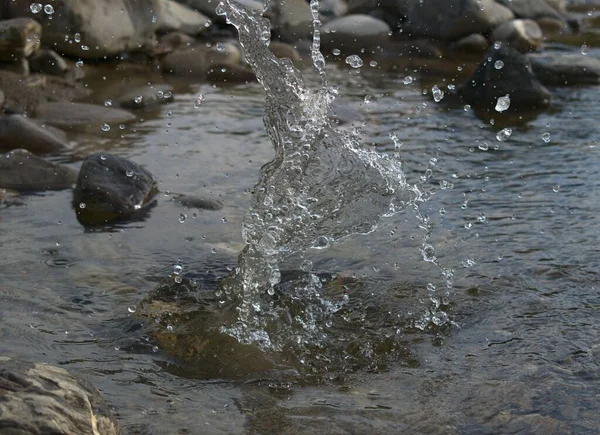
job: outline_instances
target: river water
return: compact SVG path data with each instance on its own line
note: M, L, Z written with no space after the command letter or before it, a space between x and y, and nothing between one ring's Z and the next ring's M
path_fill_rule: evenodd
M598 214L600 210L600 127L596 121L599 87L553 88L552 110L521 126L513 126L508 142L495 139L500 127L481 120L448 97L435 103L430 88L456 83L472 65L430 66L445 74L425 75L393 66L393 61L355 70L342 61L327 66L329 82L340 86L340 103L351 115L342 128L362 125L365 142L390 155L397 151L389 134L397 135L407 180L436 192L421 208L432 229L429 240L442 266L454 270L453 288L446 289L438 267L422 260L423 228L413 212L400 213L381 221L375 233L347 238L330 248L312 253L315 273L335 274L365 316L340 327L359 339L376 337L379 331L397 331L395 351L381 359L365 345L359 349L362 363L351 370L322 369L334 375L283 387L266 376L213 376L174 369L169 357L147 337L138 337L130 321L140 300L180 264L186 277L213 284L229 274L243 245L241 226L260 167L273 158L273 149L262 123L265 96L259 84L218 87L209 84L175 81L175 100L122 131L75 137L77 151L56 158L74 167L89 151L108 151L144 164L157 178L162 195L145 220L87 231L75 219L70 190L28 196L0 209L0 315L2 323L0 354L57 364L88 378L99 388L118 416L124 434L202 433L327 433L338 434L441 433L597 433L600 423L600 279ZM218 212L177 208L169 192L190 193L219 199L226 205ZM120 83L128 74L105 70L86 78L99 101L106 97L108 83ZM436 296L450 319L439 327L427 317L432 305L428 283L436 287ZM438 159L431 178L422 181L432 157ZM206 98L198 108L194 105L200 93ZM305 66L309 82L319 83ZM127 345L134 335L139 345Z

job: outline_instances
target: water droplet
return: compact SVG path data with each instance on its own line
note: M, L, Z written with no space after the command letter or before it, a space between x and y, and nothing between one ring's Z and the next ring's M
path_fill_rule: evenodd
M504 66L504 62L500 60L497 60L494 64L495 69L499 70L503 68Z
M406 76L405 78L404 76L403 83L404 85L408 85L412 83L414 79L410 76Z
M313 262L309 260L304 260L301 265L301 269L306 272L309 272L313 267Z
M227 223L227 217L223 217L222 220L223 223Z
M48 4L46 4L43 9L44 9L44 12L48 15L52 15L54 13L54 9L52 5Z
M75 42L80 43L81 41L81 34L79 33L75 33L73 38Z
M102 124L101 129L102 131L106 132L110 131L110 127L107 123L103 123L105 124Z
M174 281L178 284L182 283L182 277L180 276L175 276L174 279Z
M139 95L134 98L134 102L137 104L141 104L143 100L143 96Z
M83 67L84 63L82 60L79 60L75 63L76 67L80 68Z
M101 160L104 161L108 158L107 157L105 154L101 154L100 157Z
M127 170L126 171L126 176L128 177L132 177L134 174L133 170L129 169Z
M496 41L494 44L494 48L497 50L501 48L502 46L502 42L500 41Z
M351 55L346 58L345 62L348 64L353 68L359 68L363 66L363 62L361 58L357 55Z
M79 205L80 210L81 209L85 209L86 208L86 204L83 202L82 201Z
M220 52L224 52L225 51L225 47L223 43L221 42L217 42L216 45L216 50Z
M130 306L127 309L129 313L135 313L136 311L136 306L134 305Z
M467 106L466 104L463 108L463 109L466 113L467 112L471 110L471 106L467 104Z
M375 67L379 64L375 61L373 60L369 62L369 64L371 67Z
M559 192L560 188L560 185L557 184L553 186L552 189L555 193Z
M542 139L545 143L549 143L551 140L551 136L549 132L546 132L542 134Z
M341 53L341 51L340 50L336 48L337 49L333 49L332 52L335 56L339 56Z
M106 101L105 99L104 105L107 107L111 107L112 105L112 100L108 99Z
M485 142L481 142L480 144L479 142L478 149L485 151L489 150L489 143Z
M512 133L512 129L510 128L505 128L501 130L496 134L496 139L500 142L504 142L508 140L510 137Z
M30 11L34 14L40 13L43 7L41 3L32 3L30 6Z
M587 55L589 50L588 46L584 42L581 47L581 51L582 55Z
M469 268L475 265L476 264L475 260L474 260L470 258L466 258L462 263L462 264L465 268Z
M505 96L501 97L498 98L495 108L495 110L499 112L503 112L507 110L510 106L510 96L511 95L507 94Z
M187 218L187 214L184 213L180 213L179 216L179 221L182 225L186 220Z
M364 103L367 104L371 103L373 97L370 95L365 95L364 99Z
M443 216L444 215L446 214L446 211L444 207L443 207L439 209L439 214Z
M177 264L174 266L173 273L175 275L180 275L182 273L183 267L181 265Z
M432 322L437 326L442 326L448 322L448 314L442 311L437 311L431 318Z
M439 102L443 99L444 95L444 92L440 90L438 86L436 85L435 84L432 88L432 92L433 96L435 102Z
M167 331L172 332L174 330L173 325L169 324L166 327Z
M199 94L195 102L194 103L194 108L198 109L202 104L205 98L206 97L202 94Z

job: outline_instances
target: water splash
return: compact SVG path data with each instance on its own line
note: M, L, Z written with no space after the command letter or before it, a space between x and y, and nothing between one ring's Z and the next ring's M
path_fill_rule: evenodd
M268 20L229 1L225 0L217 8L217 13L226 17L228 23L237 28L247 63L252 67L265 91L266 99L264 124L275 149L275 158L261 168L260 177L252 195L250 207L243 221L243 235L246 247L240 256L237 267L218 292L225 302L236 306L238 323L221 330L246 343L252 342L270 349L281 350L289 336L287 322L277 322L283 316L274 309L273 297L281 277L279 266L282 260L293 254L304 253L312 249L322 249L349 235L371 233L382 216L391 216L412 204L418 211L418 204L428 199L417 187L408 185L399 158L385 155L362 145L357 135L334 129L328 117L328 109L337 92L336 88L328 88L325 70L325 60L320 51L318 0L312 0L310 6L313 17L314 33L311 55L315 69L321 78L321 87L313 90L305 84L300 73L288 59L278 59L269 51L270 27ZM321 283L316 275L308 273L301 286L294 289L299 299L305 301L301 315L284 314L303 329L301 341L319 337L319 324L340 308L343 301L335 304L320 296ZM309 260L303 263L302 269L309 272L312 266ZM421 216L426 228L430 231L427 220ZM427 261L437 262L435 256Z

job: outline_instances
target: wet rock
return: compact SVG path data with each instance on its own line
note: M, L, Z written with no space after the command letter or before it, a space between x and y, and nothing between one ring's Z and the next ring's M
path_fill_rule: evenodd
M224 83L228 84L247 83L256 81L256 77L253 71L244 67L233 65L215 65L207 71L207 75L206 76L208 80L214 83Z
M158 7L157 0L62 0L51 4L54 10L53 14L31 12L31 0L12 0L6 7L11 17L30 17L39 20L43 27L42 41L44 45L52 48L62 54L85 59L95 59L118 55L123 52L139 50L153 45L155 40L154 32L157 24L152 21Z
M516 50L522 52L527 52L539 50L542 46L543 42L543 34L541 29L535 21L528 19L516 19L498 26L491 35L490 39L493 41L500 41L509 45Z
M500 3L512 10L517 17L521 18L536 19L546 17L562 19L562 15L545 0L496 0Z
M482 35L478 33L474 33L460 39L451 45L451 49L456 52L460 53L469 54L475 54L480 55L486 52L489 46L487 39Z
M101 132L106 126L113 128L122 123L127 123L136 120L136 116L130 112L123 110L91 104L81 103L53 102L39 104L35 111L35 117L51 125L68 130L91 130Z
M279 58L287 58L293 61L293 62L297 62L301 60L301 57L298 51L292 45L285 43L277 41L272 41L269 46L269 48L274 55Z
M165 104L173 100L173 86L160 84L132 89L119 96L117 101L121 107L132 110L152 107L161 104Z
M229 43L220 43L219 47L214 47L208 48L204 46L196 46L174 51L168 54L161 59L161 67L164 72L181 76L196 77L204 77L212 66L217 65L227 65L238 66L241 61L241 53L235 44Z
M168 53L173 51L176 49L187 46L190 46L195 43L195 39L190 36L180 32L170 32L166 34L159 37L159 47L163 47L163 52Z
M190 195L179 194L175 194L173 197L175 202L182 207L191 208L210 210L216 211L222 209L223 205L220 201L212 199Z
M73 170L65 166L43 160L26 150L22 149L16 149L4 155L0 156L0 187L22 191L33 191L58 190L71 187L75 182L77 178L77 173Z
M66 60L62 58L59 54L52 50L48 49L41 49L29 58L30 67L32 72L48 74L60 76L64 76L69 69L69 66Z
M384 44L389 40L389 33L391 29L386 22L370 16L357 14L335 19L323 26L321 30L321 40L323 47L330 50L336 48L345 53L350 50L372 47Z
M540 55L530 56L533 70L535 74L543 84L550 86L564 86L585 84L592 85L600 84L600 60L586 56L568 53L545 53Z
M408 13L410 5L410 2L406 0L350 0L348 3L348 14L371 14L375 11L379 10L383 12L383 14L390 18L385 21L393 27L398 27L399 22L405 18Z
M18 361L5 357L0 357L0 432L9 435L27 434L32 435L65 434L117 435L119 431L117 423L99 392L88 382L71 374L64 369L45 364Z
M271 21L273 30L278 34L282 36L289 41L293 41L310 38L312 35L312 16L309 5L305 0L287 0L283 2L271 2L271 6L273 11L273 17Z
M12 62L0 62L0 69L12 72L20 76L25 76L29 75L30 71L30 66L28 60L25 58L20 58Z
M508 8L491 0L431 0L424 2L412 1L406 16L406 22L402 24L404 29L414 36L421 36L450 41L456 40L464 36L475 33L485 33L501 24L513 19L514 15Z
M554 34L565 32L570 32L571 28L570 24L561 19L554 18L550 17L542 17L537 19L536 20L537 24L539 25L545 35Z
M347 3L343 0L321 0L319 3L319 11L322 16L327 17L340 17L346 15L348 11L348 7Z
M19 114L0 116L0 150L8 151L14 149L23 148L29 151L37 154L56 153L63 151L67 148L67 140L66 136L56 129L43 127L37 123Z
M18 18L14 19L0 21L0 61L15 61L29 56L39 48L42 31L42 26L37 21L27 18Z
M176 2L169 0L160 0L158 4L158 31L163 32L177 31L189 35L195 36L205 31L211 23L210 19L202 14L190 8Z
M529 111L547 107L550 102L550 93L539 81L533 72L529 59L510 47L503 46L498 49L491 47L469 80L459 88L459 92L463 99L475 108L498 114L494 111L500 97L508 95L510 99L509 112ZM503 67L498 68L500 61Z
M91 154L84 162L79 173L74 193L73 204L76 210L78 220L83 224L88 225L102 224L144 214L155 201L155 196L158 191L154 177L145 169L133 162L124 158L108 154Z

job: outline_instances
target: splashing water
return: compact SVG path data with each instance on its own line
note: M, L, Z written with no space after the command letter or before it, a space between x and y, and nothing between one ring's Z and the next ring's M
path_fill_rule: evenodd
M299 72L288 59L277 59L269 49L270 26L268 20L229 1L225 0L217 8L217 13L225 16L228 22L237 28L247 63L252 67L266 94L264 124L275 149L275 159L263 166L252 196L250 207L243 221L243 235L246 247L240 256L237 268L221 287L218 296L236 307L237 324L221 329L244 343L254 343L271 350L282 350L287 325L278 321L282 316L273 309L273 297L281 277L279 266L282 260L294 254L302 256L312 249L323 249L351 234L366 234L374 230L381 216L390 216L427 199L417 187L408 184L397 155L387 156L362 146L357 136L333 128L328 118L328 108L338 91L328 88L325 70L325 60L320 51L318 0L312 0L310 6L313 17L314 35L311 51L314 68L321 78L321 87L313 90L306 86ZM320 295L321 282L316 275L310 273L295 290L299 299L306 301L301 316L293 317L303 330L303 339L318 339L320 322L324 322L330 314L340 309L342 303L329 302ZM300 268L309 273L313 263L306 259Z

